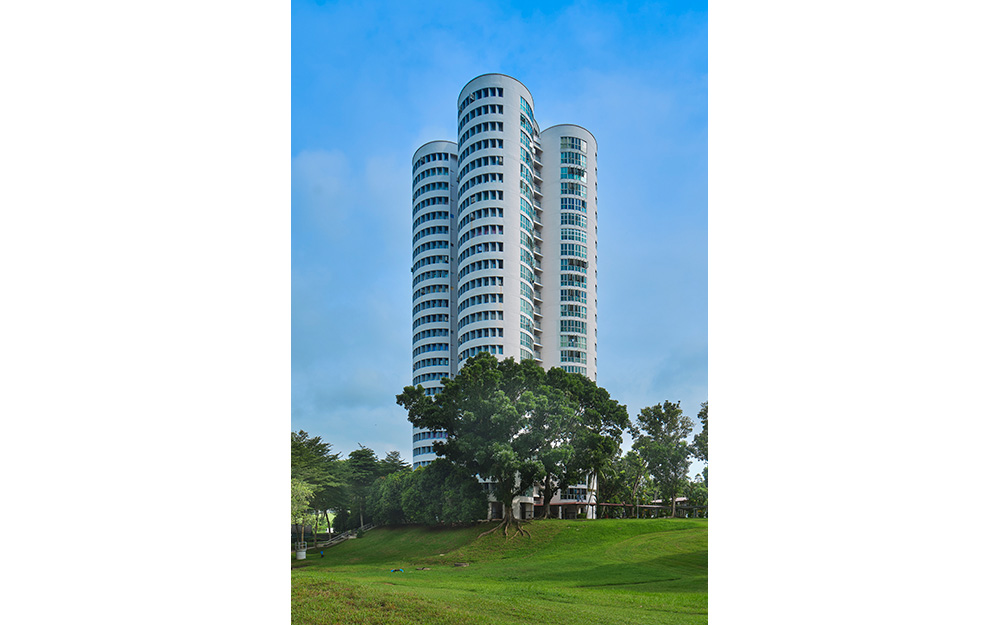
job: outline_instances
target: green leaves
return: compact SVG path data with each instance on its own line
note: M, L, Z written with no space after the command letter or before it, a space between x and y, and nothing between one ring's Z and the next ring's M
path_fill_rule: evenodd
M701 409L698 414L698 418L701 422L702 426L702 430L693 438L693 447L695 458L708 462L708 402L701 403Z
M303 481L292 477L291 482L291 524L302 524L305 517L309 510L309 505L314 493L314 487Z
M397 403L407 409L409 421L419 428L446 430L451 438L435 446L435 452L472 474L494 482L498 500L510 507L515 496L539 481L567 486L584 480L587 474L596 471L620 450L622 432L629 422L626 408L610 398L608 392L584 376L555 368L546 371L532 360L517 362L510 358L499 362L488 353L481 353L467 361L454 380L444 380L444 388L432 398L424 395L422 387L406 387L397 397ZM552 494L549 487L546 491L546 502Z
M656 405L642 409L637 417L638 427L633 426L632 431L634 438L633 448L648 465L651 476L658 486L663 499L674 499L680 492L685 482L692 451L686 439L691 434L693 424L689 417L683 415L680 404L667 401L660 405Z

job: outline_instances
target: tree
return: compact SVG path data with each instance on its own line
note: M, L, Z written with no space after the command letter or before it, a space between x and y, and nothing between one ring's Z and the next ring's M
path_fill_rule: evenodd
M312 504L317 516L322 513L326 519L328 528L330 524L328 511L342 507L346 502L346 479L344 462L339 459L339 454L330 454L331 446L319 437L309 437L308 432L302 431L291 433L291 477L312 484L313 490Z
M622 430L628 425L628 411L588 378L556 368L546 371L532 360L516 362L511 358L499 362L486 352L467 360L455 380L445 379L443 389L433 397L426 397L421 386L404 388L396 401L408 411L410 421L420 428L444 430L450 435L446 441L433 443L435 452L474 476L490 481L497 501L504 504L504 519L492 532L503 527L504 535L513 526L517 533L527 533L513 514L514 497L541 481L545 503L550 501L556 487L563 488L586 479L619 450Z
M605 510L605 516L628 516L628 507L632 507L633 516L638 517L638 505L652 500L650 479L647 464L634 449L623 455L616 455L601 467L599 474L599 492L604 503L627 504L619 508Z
M429 398L421 386L407 386L397 398L397 403L407 409L409 419L416 427L446 431L450 438L433 444L435 452L458 466L469 476L479 476L492 482L496 499L505 505L502 523L483 534L502 528L506 536L509 528L514 527L517 534L528 534L513 514L514 498L538 480L546 471L538 457L544 439L529 427L537 411L550 409L548 393L541 389L545 376L544 370L533 361L527 360L517 363L511 358L499 362L489 353L483 352L469 359L454 379L444 378L442 391Z
M369 506L373 522L384 525L392 525L404 523L406 519L403 511L402 500L402 495L409 481L409 472L398 471L377 479L372 491Z
M360 517L360 526L364 527L364 509L369 490L378 474L379 467L377 457L372 449L359 444L359 449L352 451L346 460L347 468L347 479L350 489L350 495Z
M486 492L479 480L445 459L438 458L429 465L418 469L406 475L406 482L401 499L403 514L408 521L425 524L467 523L484 517L488 505Z
M580 472L574 460L573 435L576 429L575 416L566 393L547 384L540 384L537 389L538 399L528 425L531 434L537 441L537 456L541 470L539 478L542 488L543 508L542 517L546 518L550 517L550 503L557 489L566 488L571 484L579 482L578 476Z
M301 479L297 479L293 477L291 480L291 524L300 526L300 542L304 541L304 524L310 509L309 505L314 493L314 487Z
M330 465L338 459L339 454L330 454L330 444L323 441L320 436L310 438L307 432L301 430L291 434L291 469L292 477L317 485L323 483L329 476L331 472Z
M378 461L378 466L377 471L379 476L387 476L399 472L408 472L412 470L411 465L401 458L400 452L393 450L387 453L385 458Z
M629 500L634 506L633 510L635 518L639 518L639 508L640 502L647 502L651 499L649 495L651 480L648 463L634 448L624 456L622 469L626 484Z
M642 409L637 418L639 426L633 426L632 431L634 440L633 447L648 465L649 471L659 490L662 498L671 500L671 517L675 516L676 508L676 497L680 492L685 480L690 462L691 449L686 440L693 428L692 420L683 414L679 402L674 403L666 401L661 405L656 405Z
M706 462L708 461L708 402L702 402L700 411L697 416L701 423L702 427L701 431L693 437L693 452L695 457Z
M689 504L695 506L706 506L708 501L708 493L707 482L703 474L696 475L694 479L687 482L685 492Z
M559 367L547 370L545 382L549 400L548 410L537 410L530 425L543 439L539 458L545 470L542 479L543 517L550 517L550 502L557 488L563 489L587 480L590 475L597 475L620 451L622 431L629 425L627 408L611 398L607 391L585 376L577 373L569 373Z

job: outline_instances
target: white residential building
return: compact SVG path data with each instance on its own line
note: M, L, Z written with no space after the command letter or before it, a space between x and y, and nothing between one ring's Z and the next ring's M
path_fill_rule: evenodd
M499 358L534 359L547 369L556 366L597 379L597 141L591 133L578 125L562 124L541 130L535 120L533 98L522 82L502 74L485 74L470 81L460 92L457 105L457 143L443 140L425 143L414 153L412 199L413 385L422 384L430 395L440 390L442 376L454 377L466 359L484 350ZM413 467L423 466L436 458L431 445L445 433L413 429ZM596 501L592 483L552 502L571 506L580 499ZM528 516L533 497L523 497L516 516Z

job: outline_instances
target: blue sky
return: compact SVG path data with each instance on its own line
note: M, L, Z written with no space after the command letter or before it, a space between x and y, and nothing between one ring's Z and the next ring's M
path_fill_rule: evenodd
M410 380L410 175L413 150L430 139L456 140L456 100L461 87L478 75L497 71L518 78L532 93L540 126L574 122L592 131L600 147L601 206L599 270L598 381L635 416L642 407L677 399L692 419L707 396L707 11L706 3L466 3L292 2L291 127L292 295L291 426L322 437L345 455L362 443L382 455L395 448L410 460L410 425L393 398Z

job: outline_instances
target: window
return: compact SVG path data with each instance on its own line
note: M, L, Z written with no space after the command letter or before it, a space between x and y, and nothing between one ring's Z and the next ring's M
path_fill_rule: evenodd
M449 204L449 197L445 196L443 197L431 197L418 202L414 207L412 213L415 217L417 213L428 206L443 204Z
M503 347L499 345L487 345L481 346L472 347L460 353L459 358L460 361L464 360L484 351L496 355L503 355Z
M571 289L562 289L560 292L560 301L569 301L586 302L586 291Z
M463 184L459 190L459 195L461 195L472 186L489 182L503 182L503 173L486 173L472 178Z
M448 351L450 346L446 343L433 343L420 346L413 350L413 358L420 354L435 351Z
M449 315L445 314L433 314L423 316L417 319L413 323L413 328L414 330L421 325L428 323L448 323L449 319Z
M560 220L561 225L569 225L578 226L583 228L587 228L587 216L574 213L561 213Z
M568 137L564 136L560 138L560 146L562 150L571 149L579 150L585 152L587 151L587 142L577 137Z
M431 241L415 247L413 253L413 258L426 251L436 249L448 249L450 245L447 241Z
M473 109L460 120L459 125L459 133L466 123L478 116L488 114L503 114L503 105L490 104L477 107Z
M528 249L530 251L534 252L535 250L534 240L530 233L520 230L521 241L521 245Z
M416 173L417 169L430 162L445 161L449 160L449 155L446 153L432 153L418 159L413 166L413 173Z
M489 207L469 212L459 223L458 230L460 231L467 225L479 219L494 217L503 218L503 208Z
M529 317L521 314L520 319L520 328L529 332L533 332L535 328L533 320Z
M586 198L586 186L576 183L560 182L560 193L567 195L577 195Z
M560 304L560 316L573 316L582 318L586 318L587 311L585 306L573 304Z
M503 139L484 139L471 144L462 153L458 159L460 164L467 156L479 150L490 148L503 148Z
M560 177L563 179L568 179L579 180L586 183L586 171L583 169L575 167L561 167L561 173Z
M496 200L503 200L503 190L487 190L471 194L471 195L461 202L459 209L459 216L463 213L465 209L474 204L481 201Z
M521 200L521 211L534 221L536 218L536 212L532 204L526 199L522 197Z
M587 261L574 258L564 258L560 260L560 267L561 271L565 272L569 271L582 273L586 273L588 264Z
M458 274L458 279L460 280L470 273L491 269L503 269L503 259L485 259L470 263L461 268ZM447 256L443 258L447 260Z
M560 360L563 362L571 362L583 364L587 364L586 352L567 350L560 351Z
M415 362L413 365L414 372L418 369L431 366L449 366L449 358L430 358Z
M522 96L520 99L521 105L521 111L527 114L528 117L532 120L534 120L533 112L530 106Z
M462 134L458 143L460 146L466 142L466 140L482 132L503 132L503 122L484 122L472 126Z
M481 329L472 330L459 336L458 344L460 345L468 341L477 339L503 337L503 328L479 328Z
M485 225L466 231L460 238L458 244L461 247L470 240L477 237L491 235L503 235L503 225Z
M464 299L458 304L457 312L462 313L467 307L493 303L503 303L503 294L493 294L474 295Z
M521 279L532 283L535 281L535 277L534 272L531 267L521 264Z

